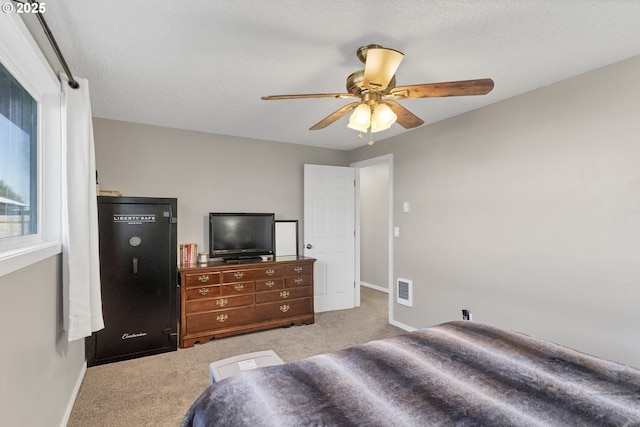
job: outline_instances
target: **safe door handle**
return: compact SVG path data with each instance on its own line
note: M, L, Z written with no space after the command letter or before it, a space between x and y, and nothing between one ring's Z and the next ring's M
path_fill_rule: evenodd
M138 273L138 259L134 257L132 261L133 273L136 274Z

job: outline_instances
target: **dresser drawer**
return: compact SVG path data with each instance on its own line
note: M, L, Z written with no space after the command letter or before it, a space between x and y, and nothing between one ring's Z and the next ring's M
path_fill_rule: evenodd
M253 294L254 290L254 281L243 281L245 282L240 282L228 284L221 285L221 296L227 296L245 294Z
M312 313L312 298L304 298L302 299L290 300L279 302L269 303L257 305L255 309L256 321L262 321L295 316Z
M285 287L307 286L312 284L312 276L310 275L299 275L295 276L289 276L285 277Z
M256 280L255 283L255 288L256 292L273 290L280 289L284 287L284 278L274 278L276 279Z
M187 301L206 298L206 299L218 296L221 294L221 285L202 286L197 287L187 288L184 290Z
M246 324L254 322L254 306L249 307L236 308L199 313L187 314L186 319L186 325L187 333L191 333L203 331L219 329L231 326Z
M307 297L311 296L311 286L301 286L299 287L286 289L282 289L274 291L262 292L257 292L255 295L255 304L260 304L270 302L290 300Z
M243 295L215 298L202 299L187 301L186 306L187 313L191 314L198 312L216 310L245 306L250 306L254 304L254 296L250 294Z
M229 271L223 272L223 283L229 283L250 280L282 277L284 274L284 267L270 266L272 267L267 267L255 269L249 269Z
M299 264L289 265L285 266L285 275L292 275L309 274L309 275L313 273L313 264L309 264L305 263L306 264Z
M266 267L268 268L256 269L254 272L254 279L265 279L283 277L284 275L284 267Z
M184 273L185 282L184 284L187 288L192 287L199 287L205 285L220 284L220 272L205 272L189 273Z

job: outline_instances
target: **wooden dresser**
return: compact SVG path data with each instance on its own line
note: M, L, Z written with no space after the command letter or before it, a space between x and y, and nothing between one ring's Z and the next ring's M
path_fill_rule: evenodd
M188 266L179 266L180 301L181 305L179 345L183 348L192 347L196 343L203 343L216 338L284 326L314 323L313 280L313 268L315 259L299 256L278 257L273 261L267 261L237 264L214 261L208 263Z

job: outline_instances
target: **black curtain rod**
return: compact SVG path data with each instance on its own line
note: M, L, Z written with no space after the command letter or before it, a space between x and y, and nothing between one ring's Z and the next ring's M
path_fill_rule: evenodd
M75 80L61 52L55 39L41 13L37 11L36 15L57 57L61 64L64 71L68 78L68 83L71 88L76 89L80 87L79 83ZM28 0L32 4L38 4L38 2L34 0Z

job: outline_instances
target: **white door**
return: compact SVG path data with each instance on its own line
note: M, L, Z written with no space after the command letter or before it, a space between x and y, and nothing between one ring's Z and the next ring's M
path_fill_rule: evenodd
M355 300L355 168L304 164L304 255L315 258L314 293L315 311L319 312L354 308Z

